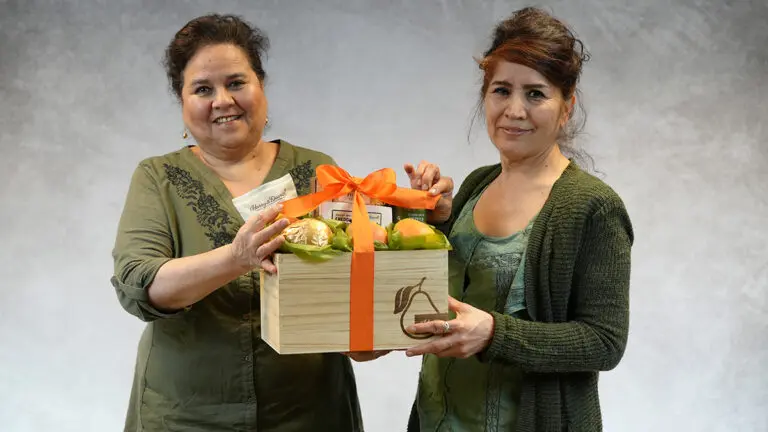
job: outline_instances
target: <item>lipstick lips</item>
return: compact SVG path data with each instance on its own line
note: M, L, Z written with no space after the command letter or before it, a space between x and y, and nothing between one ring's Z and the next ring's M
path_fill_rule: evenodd
M241 118L243 114L239 114L239 115L220 116L213 120L214 125L215 124L224 124L229 123L233 121L235 121Z
M501 130L508 135L519 136L532 132L532 129L526 129L515 127L500 127Z

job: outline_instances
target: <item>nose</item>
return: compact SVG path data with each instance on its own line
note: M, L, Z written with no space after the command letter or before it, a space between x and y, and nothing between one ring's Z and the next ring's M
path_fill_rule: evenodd
M226 108L233 104L234 100L230 92L225 89L220 89L215 92L215 96L212 105L213 109L221 109Z
M507 104L504 111L504 115L509 118L514 119L525 119L527 115L527 108L523 97L517 92L514 92L507 100Z

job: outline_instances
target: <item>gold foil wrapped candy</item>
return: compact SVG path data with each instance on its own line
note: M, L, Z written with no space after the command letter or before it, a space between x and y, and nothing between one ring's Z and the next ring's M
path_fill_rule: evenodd
M316 219L303 219L298 221L294 222L284 229L283 234L287 242L295 244L323 247L329 245L332 239L333 233L332 229L325 223Z

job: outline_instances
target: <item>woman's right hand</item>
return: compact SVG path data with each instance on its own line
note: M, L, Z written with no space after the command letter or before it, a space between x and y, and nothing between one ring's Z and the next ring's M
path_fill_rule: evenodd
M440 224L448 220L451 214L454 183L451 177L441 175L439 166L426 161L422 161L417 168L407 162L404 166L405 171L409 178L412 188L425 191L429 190L429 194L433 196L441 195L433 210L427 212L428 222Z
M251 216L238 231L231 245L231 251L235 263L246 271L259 267L270 273L277 272L276 267L272 261L272 254L282 245L285 240L283 236L279 235L289 224L288 219L282 218L267 226L271 222L278 216L281 209L280 205L269 208L258 215Z

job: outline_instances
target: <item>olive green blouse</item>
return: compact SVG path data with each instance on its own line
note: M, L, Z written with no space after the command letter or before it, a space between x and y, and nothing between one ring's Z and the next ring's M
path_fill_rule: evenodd
M244 221L232 202L233 198L223 182L194 155L188 146L177 151L140 162L133 175L118 230L114 251L114 273L112 284L123 308L148 324L140 339L131 394L124 431L281 431L363 431L353 369L349 359L341 354L279 355L260 339L259 274L253 271L232 281L185 310L165 314L149 304L147 290L161 266L170 259L200 254L230 243ZM291 173L299 196L307 193L316 165L335 163L328 155L280 141L279 153L265 183Z

